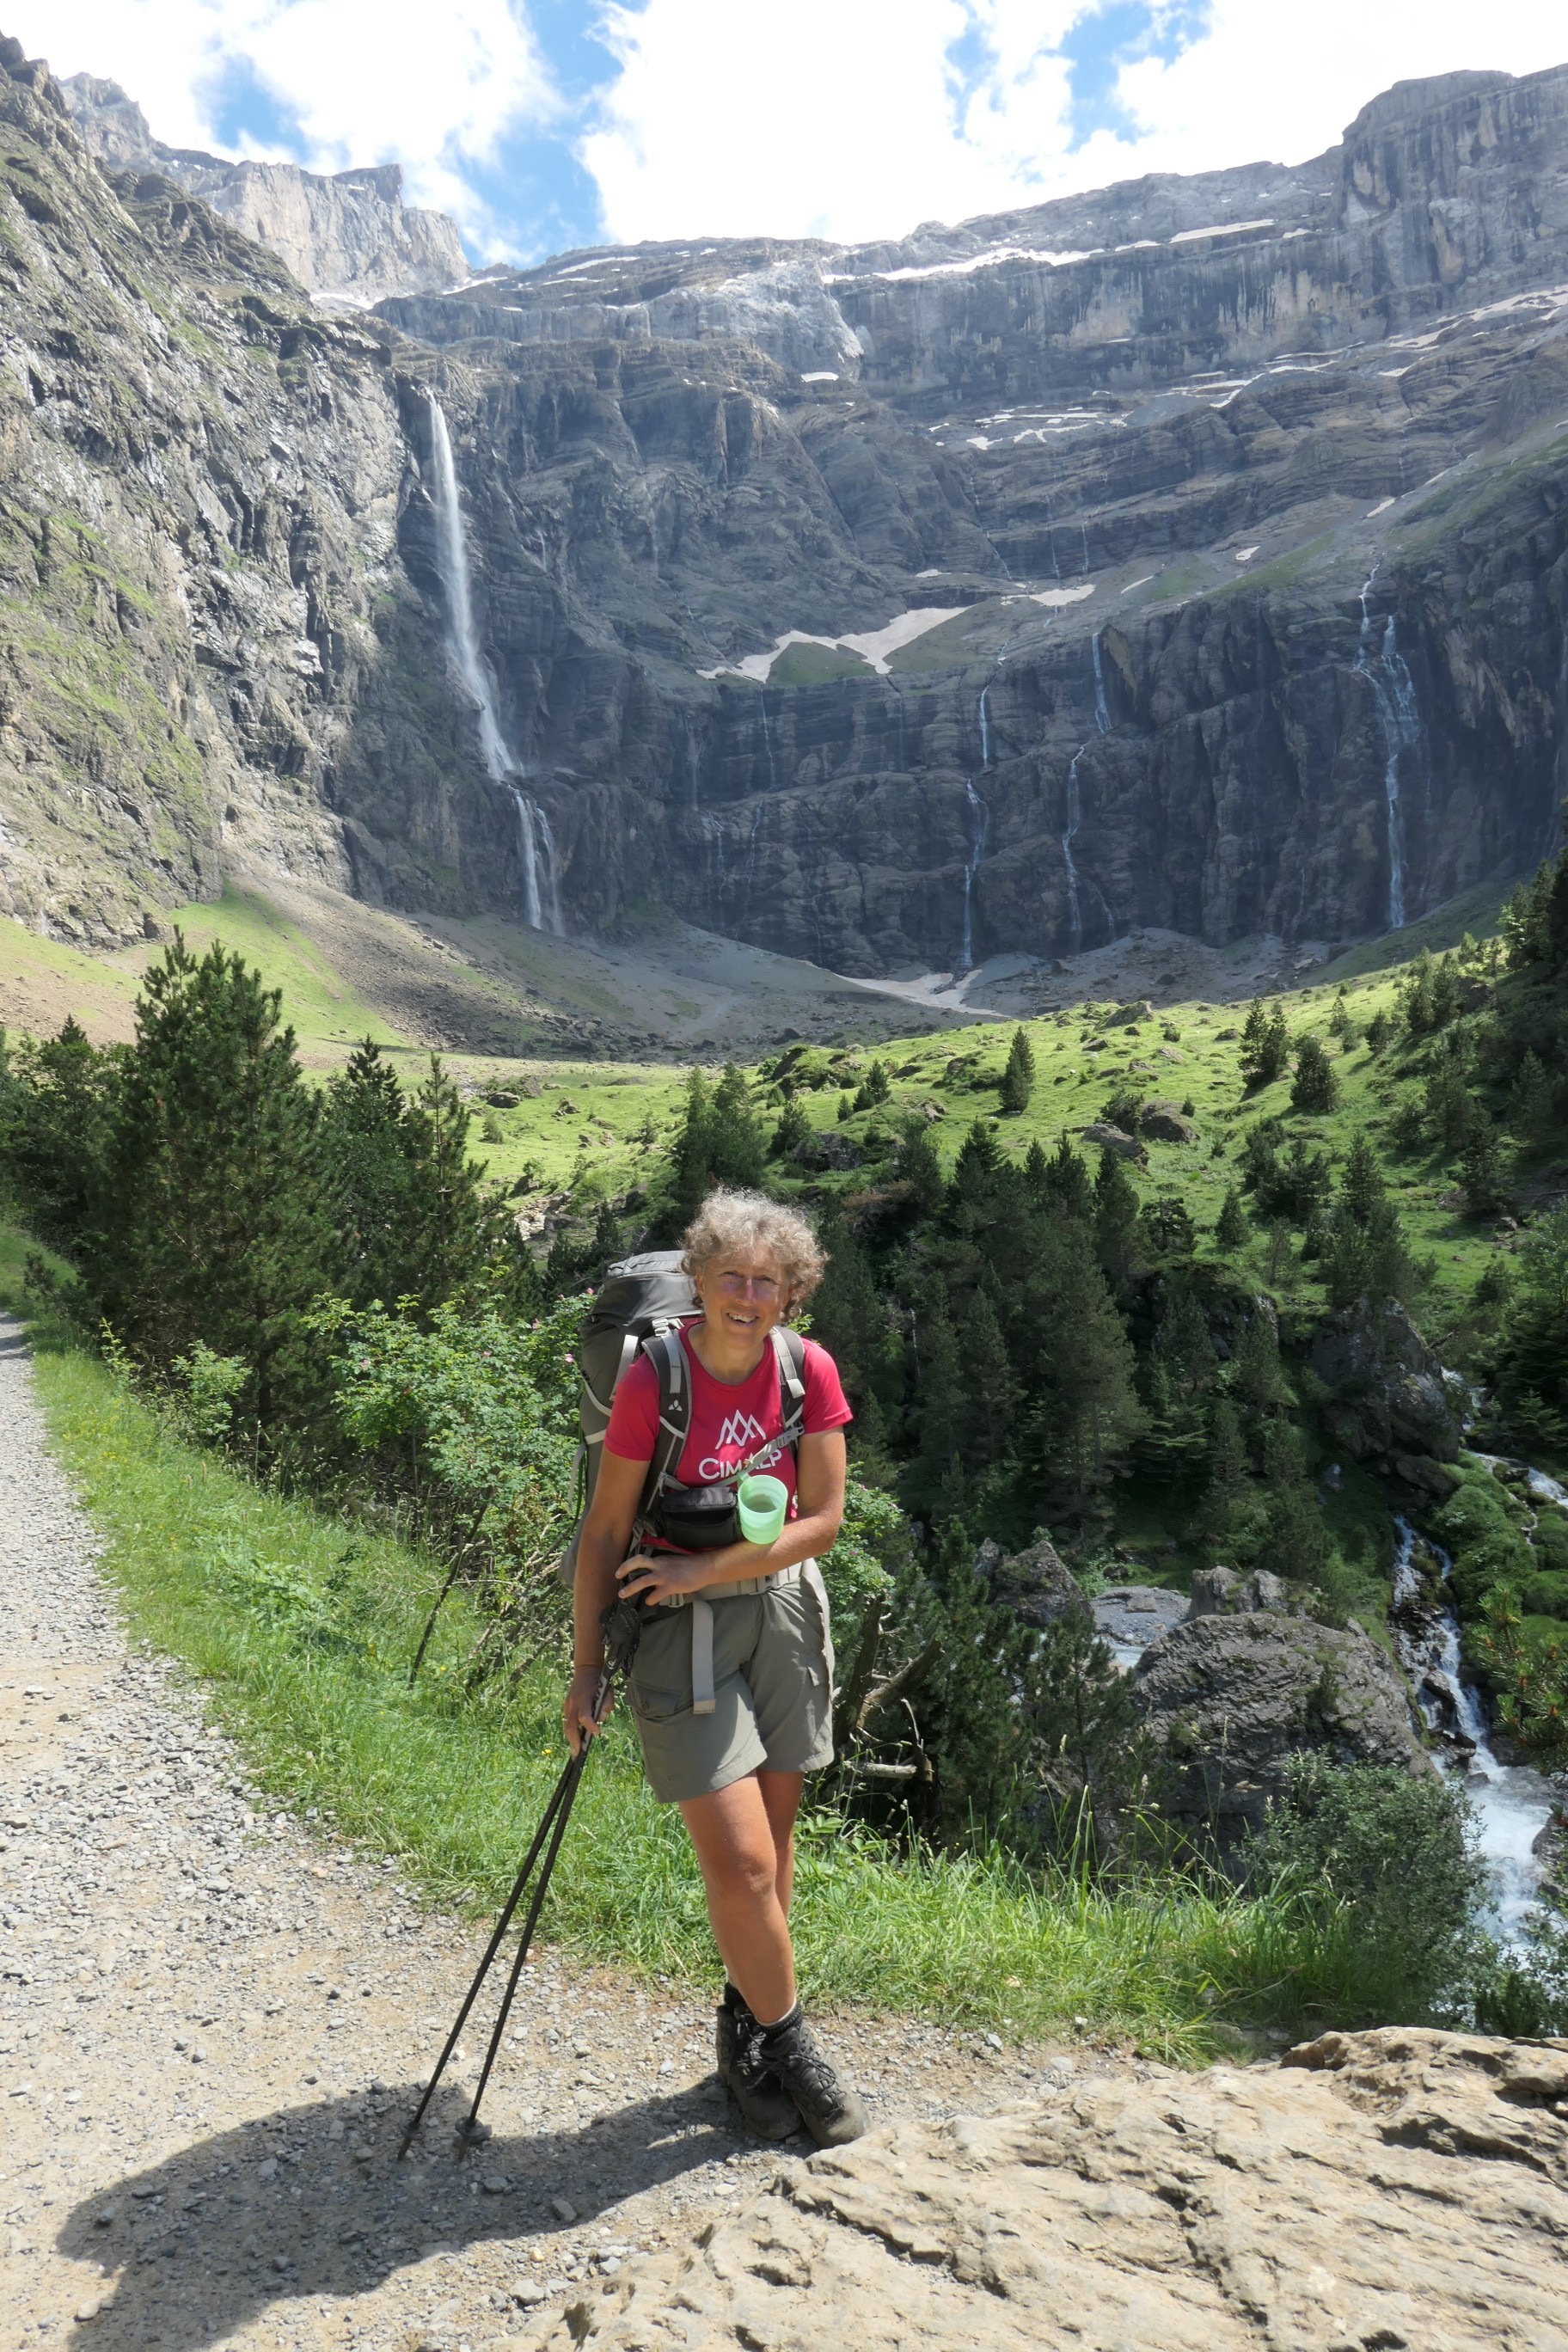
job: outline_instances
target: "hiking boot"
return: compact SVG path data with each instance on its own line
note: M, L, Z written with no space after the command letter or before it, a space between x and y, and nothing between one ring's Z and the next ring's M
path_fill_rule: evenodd
M716 2021L716 2064L720 2081L730 2093L748 2126L760 2137L775 2143L788 2138L799 2129L801 2118L790 2095L784 2090L762 2053L760 2027L740 1992L728 1982Z
M805 2020L798 2004L789 2016L758 2036L761 2057L792 2100L795 2107L818 2147L843 2145L862 2136L868 2129L868 2118L859 2095L842 2081Z

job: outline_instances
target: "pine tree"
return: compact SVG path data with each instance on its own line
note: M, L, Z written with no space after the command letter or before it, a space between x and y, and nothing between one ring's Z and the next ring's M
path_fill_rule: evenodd
M672 1152L675 1216L682 1227L691 1221L713 1183L712 1162L713 1092L701 1070L694 1067L688 1076L679 1127Z
M1292 1108L1306 1113L1330 1113L1338 1102L1338 1080L1321 1040L1310 1031L1299 1039L1296 1050L1296 1073L1291 1092Z
M888 1072L880 1059L874 1059L862 1084L857 1092L854 1107L857 1111L876 1108L889 1099L891 1089Z
M770 1147L770 1156L775 1158L787 1156L799 1145L807 1141L814 1131L798 1095L792 1091L786 1097Z
M87 1242L102 1207L106 1160L125 1057L123 1048L95 1048L73 1016L69 1016L54 1040L25 1042L16 1056L13 1081L5 1091L9 1106L0 1143L4 1168L16 1186L34 1233L49 1246L71 1254Z
M958 1344L940 1286L915 1318L915 1345L918 1366L919 1451L910 1479L916 1501L927 1508L940 1508L944 1491L958 1462L957 1433L962 1397Z
M1038 1430L1042 1471L1079 1502L1107 1484L1121 1465L1145 1418L1137 1398L1134 1353L1105 1283L1089 1251L1084 1228L1067 1222L1056 1228L1050 1253L1027 1286L1031 1354L1027 1394Z
M709 1161L715 1182L741 1189L756 1189L763 1181L766 1150L765 1141L745 1075L733 1062L727 1063L713 1094L709 1140Z
M921 1218L931 1216L941 1205L946 1190L935 1146L924 1123L910 1127L900 1151L899 1174L911 1186L911 1204Z
M1284 1073L1289 1052L1289 1034L1283 1011L1277 1006L1268 1011L1256 999L1249 1007L1242 1039L1242 1065L1249 1084L1258 1087L1274 1082Z
M1393 1024L1386 1011L1380 1008L1368 1026L1366 1039L1368 1049L1374 1058L1380 1056L1386 1049L1393 1033Z
M1528 1143L1537 1140L1551 1123L1555 1094L1553 1082L1541 1059L1531 1048L1525 1053L1513 1083L1510 1109L1510 1123L1516 1134Z
M967 1474L973 1475L1003 1457L1010 1450L1014 1436L1013 1415L1017 1392L994 1305L984 1290L975 1291L960 1328L958 1355L960 1376L955 1414L957 1448Z
M1085 1161L1064 1133L1048 1162L1045 1163L1045 1180L1047 1195L1063 1215L1087 1220L1095 1211L1095 1190Z
M1000 1087L1000 1108L1005 1116L1020 1116L1027 1108L1035 1080L1035 1057L1026 1032L1021 1026L1015 1031Z
M1215 1229L1215 1245L1224 1254L1230 1255L1243 1247L1249 1237L1250 1229L1235 1187L1226 1192Z
M1495 1215L1507 1206L1509 1200L1509 1158L1497 1127L1484 1108L1477 1105L1470 1134L1461 1160L1462 1180L1471 1214L1479 1217Z
M1101 1151L1100 1170L1094 1187L1094 1244L1100 1265L1112 1284L1119 1286L1129 1279L1142 1261L1138 1195L1120 1156L1107 1146Z
M955 1161L950 1196L956 1202L981 1203L990 1199L1003 1160L993 1128L978 1118L972 1123Z
M264 989L259 973L216 944L198 962L177 938L145 977L136 1013L137 1042L125 1066L123 1091L108 1151L101 1225L85 1256L84 1271L110 1323L133 1353L163 1370L198 1342L246 1362L250 1375L238 1409L264 1429L311 1383L301 1317L328 1277L329 1238L315 1153L315 1105L300 1080L293 1032L281 1022L279 991Z
M1363 1228L1368 1225L1379 1205L1386 1199L1386 1186L1378 1160L1363 1132L1358 1129L1353 1137L1340 1185L1338 1203L1340 1213Z

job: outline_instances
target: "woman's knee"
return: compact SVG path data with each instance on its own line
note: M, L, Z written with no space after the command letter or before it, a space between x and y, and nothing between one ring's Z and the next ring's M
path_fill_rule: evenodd
M774 1895L778 1871L778 1858L771 1843L765 1847L751 1844L727 1848L705 1858L705 1871L709 1885L731 1901L761 1903Z

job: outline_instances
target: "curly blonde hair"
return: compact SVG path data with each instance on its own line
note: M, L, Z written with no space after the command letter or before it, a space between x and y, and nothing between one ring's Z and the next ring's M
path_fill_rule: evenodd
M805 1218L759 1192L721 1188L710 1192L683 1237L683 1267L693 1277L721 1255L764 1251L776 1260L783 1275L787 1313L803 1304L818 1286L828 1260Z

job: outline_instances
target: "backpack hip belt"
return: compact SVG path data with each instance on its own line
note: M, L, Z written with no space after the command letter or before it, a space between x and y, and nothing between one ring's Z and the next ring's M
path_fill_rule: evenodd
M670 1611L689 1607L692 1612L692 1660L693 1715L712 1715L716 1706L713 1664L713 1602L761 1594L773 1589L805 1582L816 1596L823 1634L822 1672L831 1698L834 1667L827 1596L816 1560L811 1558L764 1576L714 1584L699 1591L672 1594L654 1605L657 1609Z

